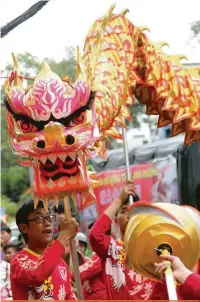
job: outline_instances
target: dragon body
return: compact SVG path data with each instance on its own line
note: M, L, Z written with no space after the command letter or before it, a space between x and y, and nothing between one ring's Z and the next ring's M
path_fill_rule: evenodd
M125 119L132 119L128 107L134 105L135 97L141 103L146 105L147 113L159 115L158 126L161 127L172 123L172 136L185 132L185 145L200 140L200 90L199 69L186 69L179 62L180 56L171 57L163 53L162 44L153 44L144 33L145 28L140 28L133 25L126 16L127 10L117 14L113 14L113 5L105 16L95 21L87 34L82 57L78 50L76 80L73 84L68 77L62 79L44 62L31 87L25 88L23 77L20 73L17 61L14 55L14 70L5 83L8 128L11 145L17 154L27 159L20 164L33 167L34 175L34 194L35 204L40 198L46 203L50 199L57 201L65 195L74 192L89 192L92 196L92 179L87 171L86 164L87 158L99 155L106 158L106 150L104 142L106 137L121 138L117 126L125 127Z

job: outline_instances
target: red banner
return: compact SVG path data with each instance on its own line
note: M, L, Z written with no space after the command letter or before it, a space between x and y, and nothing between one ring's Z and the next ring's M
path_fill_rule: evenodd
M99 216L117 196L118 196L126 178L126 173L124 168L110 171L102 172L97 174L97 179L98 183L95 185L94 190L97 200L97 208ZM159 171L156 166L151 163L147 163L140 165L134 165L130 167L131 175L131 179L133 179L136 186L136 190L141 199L150 201L152 197L151 189L157 178Z

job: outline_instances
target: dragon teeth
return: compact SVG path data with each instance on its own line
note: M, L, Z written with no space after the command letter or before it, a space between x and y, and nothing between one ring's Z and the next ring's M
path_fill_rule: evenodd
M55 185L54 181L50 178L47 184L47 187L51 188L52 186L52 188L56 186Z
M32 163L33 167L37 168L38 164L38 159L34 158L32 161Z
M83 168L82 170L82 167L79 166L79 168L81 175L83 179L84 180L85 180Z
M54 164L55 164L57 157L55 154L50 154L52 155L48 155L48 159Z
M79 166L83 167L82 166L82 162L80 158L78 157Z
M58 154L58 157L64 162L67 156L66 154Z
M77 155L78 153L78 159L79 157L82 161L83 154L82 151L78 151Z
M46 156L42 156L40 159L40 160L44 165L46 163L47 157Z
M76 153L75 152L71 152L68 154L73 161L77 160L76 159Z
M65 186L66 184L66 180L62 179L60 179L58 183L58 186L61 187Z

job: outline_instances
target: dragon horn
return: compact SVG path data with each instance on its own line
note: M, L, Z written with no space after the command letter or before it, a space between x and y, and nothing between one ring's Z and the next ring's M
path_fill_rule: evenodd
M81 72L80 61L80 50L78 45L77 48L77 57L76 72L76 79L78 79Z
M105 16L102 24L102 29L104 29L105 25L106 27L107 22L111 17L114 9L116 5L117 4L113 4L113 6L112 4Z
M140 31L142 31L140 32L146 31L150 32L150 29L146 26L139 26L135 27Z
M119 13L125 15L129 12L129 9L124 9Z
M168 57L172 59L171 60L175 63L181 64L180 63L180 62L183 58L184 59L188 61L188 58L184 55L171 55Z
M20 86L20 87L22 86L22 82L20 76L19 65L17 59L17 58L13 52L12 54L13 64L14 80L14 86Z

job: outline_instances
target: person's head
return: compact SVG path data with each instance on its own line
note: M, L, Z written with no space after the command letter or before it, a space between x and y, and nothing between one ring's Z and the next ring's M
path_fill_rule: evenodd
M79 232L76 236L75 238L77 250L80 251L81 254L84 255L85 255L87 247L88 241L87 242L87 238L84 233Z
M36 209L34 209L34 204L33 200L25 202L19 209L16 214L16 223L20 231L21 232L26 243L30 244L37 247L47 247L50 242L52 241L54 225L55 216L50 213L50 211L47 212L44 208L42 201L39 201Z
M3 250L5 254L5 260L10 263L14 256L17 254L18 250L17 246L13 244L8 244L4 246Z
M55 205L54 209L54 213L55 212L57 217L59 226L61 225L62 221L64 221L66 217L65 214L64 210L64 206L63 202L59 202L59 204L57 208Z
M5 225L1 227L1 241L3 245L3 246L9 242L11 238L11 230L7 225L6 227Z
M116 212L115 221L116 223L119 227L121 235L124 235L126 230L127 225L129 221L129 214L128 210L129 204L128 199L127 202L121 206L121 207L117 213Z

